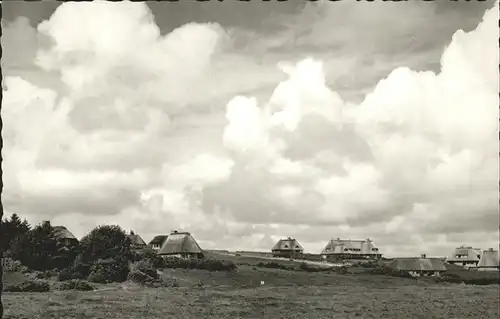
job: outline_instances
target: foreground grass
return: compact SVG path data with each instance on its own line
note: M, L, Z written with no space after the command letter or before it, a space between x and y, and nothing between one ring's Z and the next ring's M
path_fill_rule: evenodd
M6 309L4 318L212 318L401 318L499 318L498 285L482 286L447 284L435 284L425 281L369 275L342 275L331 273L311 273L273 269L254 269L250 266L241 266L236 273L212 272L200 270L167 270L162 274L165 279L175 278L180 287L149 289L129 283L99 286L102 290L86 292L12 293L5 293L4 300Z

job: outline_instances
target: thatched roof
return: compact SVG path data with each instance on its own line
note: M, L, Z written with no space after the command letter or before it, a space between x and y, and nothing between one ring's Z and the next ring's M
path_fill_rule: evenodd
M478 263L477 267L480 268L484 268L499 267L500 265L499 256L498 251L494 250L491 247L489 250L485 250L482 255L481 258Z
M161 248L158 252L159 255L165 255L188 254L199 254L203 252L199 245L191 235L190 233L186 232L174 232L169 235Z
M301 251L305 250L303 248L297 240L289 237L290 238L285 239L281 239L273 246L272 251L278 250L282 250L297 251L297 250Z
M481 249L477 248L463 246L459 246L461 247L456 248L451 256L446 260L449 262L456 262L473 261L478 262L481 257Z
M54 226L53 228L54 236L58 239L66 239L77 240L77 238L64 226Z
M132 232L128 236L131 242L131 245L136 246L146 246L146 244L145 242L139 235Z
M347 240L338 238L330 240L320 254L361 254L365 255L372 254L380 254L379 250L370 239L362 240L353 240L349 239Z
M414 271L445 271L446 267L445 263L441 260L437 258L397 258L386 264L391 268L399 270Z
M168 235L156 235L149 243L149 245L162 245L165 241L167 239Z

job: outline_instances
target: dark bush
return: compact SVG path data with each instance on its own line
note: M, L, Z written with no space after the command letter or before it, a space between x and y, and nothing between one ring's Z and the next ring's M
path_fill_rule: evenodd
M22 272L20 273L28 272L29 270L26 266L22 265L21 261L15 260L11 259L13 258L4 257L1 261L4 273L5 272Z
M130 271L128 275L127 280L138 284L149 286L155 286L155 283L156 284L161 287L161 282L158 277L154 278L143 272L137 269L133 269L135 270Z
M264 262L260 262L255 265L258 267L275 269L290 270L295 270L295 268L291 266L287 266L279 263L274 262L262 263Z
M498 278L488 278L484 277L486 278L473 278L464 280L465 284L478 285L485 285L500 284L500 279Z
M237 267L235 263L231 261L218 260L208 259L186 259L174 257L169 257L164 259L163 264L163 268L167 268L196 269L202 269L212 271L233 271L237 269Z
M79 279L80 280L85 278L85 276L78 272L73 270L74 269L64 269L58 273L58 281L63 281L74 280Z
M219 260L212 260L208 259L206 260L201 260L198 264L198 269L203 269L211 271L233 271L237 269L237 267L235 263L231 261Z
M81 240L80 245L81 253L75 261L74 272L78 272L84 275L88 275L87 280L98 283L121 282L126 280L129 270L128 265L129 261L132 257L130 246L130 240L124 231L118 226L112 226L106 225L104 226L99 226L93 230Z
M5 292L47 292L50 290L48 282L47 282L43 280L29 280L21 283L17 285L13 285L5 286L4 289Z
M134 251L131 252L132 256L131 260L134 262L142 261L145 260L151 263L154 268L158 269L162 268L163 263L163 259L159 256L157 254L154 250L148 247L143 249Z
M73 279L78 279L87 278L90 273L91 265L92 264L83 262L83 260L82 256L78 256L75 260L72 267L68 269L71 272L75 275L77 274L81 275L81 278L75 278Z
M72 280L65 281L59 284L58 289L61 290L73 290L86 291L90 291L95 290L95 286L84 280L80 280L70 279Z
M300 270L310 272L320 272L331 271L334 269L331 267L324 267L312 265L308 263L304 262L302 262L301 264L300 262L299 268Z
M460 274L449 272L444 273L440 276L435 278L435 282L446 283L462 283L474 285L481 285L500 284L500 273L487 273L471 271L465 271Z
M132 256L130 248L130 240L125 232L118 226L103 225L105 226L99 226L93 230L81 240L80 245L81 252L80 261L85 264L92 264L99 260L113 259L126 261L131 260Z
M375 267L370 269L369 274L383 275L396 277L407 278L413 278L408 271L402 270L393 269L393 268L383 265L376 265Z
M149 260L141 260L134 265L135 269L139 270L140 272L144 273L149 276L155 279L157 279L159 276L156 269L153 265L153 263Z
M51 270L50 270L38 272L35 273L35 277L38 279L47 279L58 276L59 275L59 271L55 269Z
M362 262L357 265L364 268L375 268L379 265L375 262Z
M100 260L93 264L90 269L90 273L88 277L88 281L98 283L102 283L121 282L126 281L129 272L128 263L119 260L109 259L104 260Z

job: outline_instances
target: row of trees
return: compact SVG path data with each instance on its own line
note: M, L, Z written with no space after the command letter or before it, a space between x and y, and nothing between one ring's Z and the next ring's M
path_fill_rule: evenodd
M17 214L13 214L10 218L5 219L0 222L0 248L4 255L20 262L31 270L44 271L58 269L68 277L81 279L86 278L95 282L124 281L128 274L128 264L132 257L130 246L130 240L125 232L119 226L113 225L98 226L79 241L69 245L58 238L50 222L45 221L33 227L25 220L21 220Z

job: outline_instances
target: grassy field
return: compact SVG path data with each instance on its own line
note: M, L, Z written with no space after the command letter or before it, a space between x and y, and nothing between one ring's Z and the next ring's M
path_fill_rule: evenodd
M4 293L4 302L6 309L4 318L200 318L428 318L499 318L498 285L478 286L458 284L435 284L428 280L417 280L365 274L345 275L329 272L311 273L307 272L255 267L257 263L270 261L252 257L242 257L228 256L239 264L238 271L233 273L196 270L170 269L161 274L165 280L175 279L179 286L175 288L145 288L131 283L100 285L99 290L86 292L74 291L58 291L43 293ZM293 266L293 262L284 260L282 263Z

